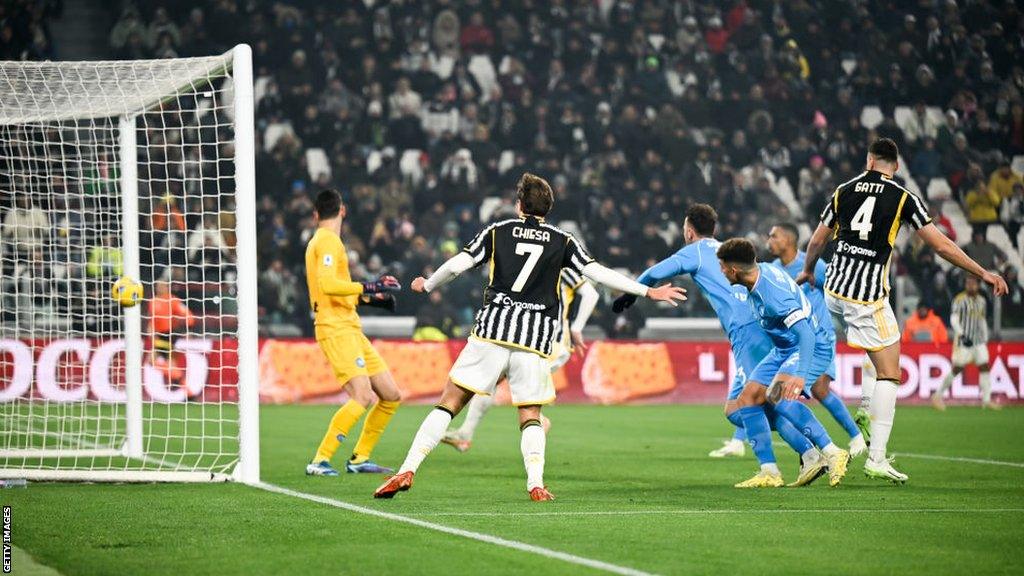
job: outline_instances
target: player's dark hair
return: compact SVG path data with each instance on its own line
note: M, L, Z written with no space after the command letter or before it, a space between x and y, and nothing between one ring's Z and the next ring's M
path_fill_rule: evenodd
M546 216L551 209L554 201L552 188L545 179L530 173L524 173L517 184L516 196L522 210L526 214L542 217Z
M889 138L879 138L872 143L869 148L869 153L878 159L895 163L898 159L899 151L895 142Z
M798 228L793 224L789 222L782 222L774 225L792 235L795 243L798 243L800 237Z
M756 263L756 250L752 242L744 238L731 238L722 243L717 250L716 254L719 259L727 263L751 266Z
M718 219L718 215L714 208L707 204L698 203L690 206L687 210L685 216L690 225L696 232L702 236L708 237L713 236Z
M333 189L323 189L317 196L315 202L315 207L317 214L320 219L328 219L337 217L342 205L342 198L339 190Z

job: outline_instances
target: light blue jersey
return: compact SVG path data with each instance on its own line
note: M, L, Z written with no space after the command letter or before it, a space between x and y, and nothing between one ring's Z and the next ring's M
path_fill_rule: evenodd
M743 287L731 285L722 273L716 253L721 243L714 238L703 238L683 247L674 254L645 271L637 280L644 285L652 286L679 275L689 274L712 306L726 334L730 336L740 327L756 321L747 302L747 292Z
M827 265L820 259L815 266L815 284L806 283L801 286L806 297L811 304L812 312L820 328L824 329L831 337L833 347L836 341L835 331L830 312L825 301L823 289ZM787 265L783 265L780 259L775 259L772 264L781 267L791 278L795 279L803 269L806 258L806 252L798 251L795 258ZM826 373L834 381L837 376L834 359Z
M834 356L834 346L831 335L819 325L812 311L811 305L804 293L781 267L762 263L758 264L759 276L750 292L750 304L759 324L774 344L774 349L758 365L750 376L751 380L767 386L771 383L779 372L803 377L808 388L831 366Z
M822 288L824 286L827 265L820 258L815 266L815 284L806 283L801 286L805 295L811 304L813 314L819 325L834 334L834 328L831 320L831 316L827 306ZM803 269L806 258L806 252L798 251L796 257L788 265L784 265L777 257L772 263L786 271L791 278L795 279Z
M729 339L736 365L736 373L728 394L728 399L733 400L738 397L753 370L772 348L772 343L757 323L752 310L747 302L748 294L744 287L731 285L722 273L716 252L721 243L713 238L703 238L684 247L671 256L648 269L638 278L639 282L648 286L653 286L678 275L689 274L712 307Z

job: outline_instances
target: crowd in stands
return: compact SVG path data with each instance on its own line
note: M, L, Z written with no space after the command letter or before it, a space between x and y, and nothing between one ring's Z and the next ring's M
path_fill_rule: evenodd
M989 241L992 225L1004 227L1017 251L1024 214L1024 185L1011 160L1024 152L1024 12L1011 0L938 1L712 0L497 1L490 0L348 3L215 0L140 0L126 4L110 32L110 54L122 58L160 58L215 54L243 41L253 46L257 81L257 174L261 324L291 323L309 332L302 253L314 226L309 197L324 186L342 189L349 209L344 235L355 277L394 272L406 283L450 256L486 222L512 214L511 186L526 169L550 179L557 194L552 220L579 234L598 260L636 273L681 245L680 216L693 201L713 204L722 218L717 236L762 236L775 221L814 222L837 184L861 172L867 143L878 135L895 138L912 179L906 183L928 198L936 225L957 236L942 202L959 202L975 234L955 238L975 256L1016 279L1005 253ZM912 241L901 247L893 272L911 279L917 293L941 315L963 280L936 262L935 255ZM613 317L600 305L595 320L611 335L633 336L647 314L708 315L703 298L693 298L678 310L636 309L636 316ZM470 275L446 291L446 332L467 323L481 293L479 278ZM428 300L403 295L399 312L431 320ZM1021 288L1013 281L1003 308L1021 310Z
M63 0L7 0L0 3L0 60L47 60L56 58L50 26L50 22L61 15L63 8Z

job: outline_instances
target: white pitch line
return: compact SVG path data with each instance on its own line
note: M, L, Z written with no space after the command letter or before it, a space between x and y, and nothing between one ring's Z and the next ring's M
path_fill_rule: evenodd
M1024 468L1024 462L1019 462L963 457L908 453L899 452L892 455L898 457L949 461L982 464L1020 468Z
M435 531L534 554L606 572L628 576L653 576L651 573L525 543L477 532L452 527L434 523L407 516L395 514L361 506L335 499L297 491L271 484L260 482L251 486L274 493L290 496L367 515L407 524Z
M1024 468L1024 462L966 457L911 453L899 452L890 454L895 457L904 458L921 459L947 461L979 464L1020 468ZM787 443L776 440L772 442L773 447L788 447Z
M802 509L672 509L638 510L521 512L434 512L409 515L423 517L444 516L459 517L550 516L623 516L646 515L723 515L740 514L745 515L768 514L836 513L894 514L913 513L923 514L934 513L1024 513L1024 508L961 509L957 508L937 508L933 509L923 508L893 509L839 509L819 508L809 509Z

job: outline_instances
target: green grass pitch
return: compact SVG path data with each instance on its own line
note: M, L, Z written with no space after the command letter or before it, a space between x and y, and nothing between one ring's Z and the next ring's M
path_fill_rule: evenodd
M483 422L472 450L463 455L441 444L422 466L413 489L391 501L374 501L370 496L382 477L343 475L339 478L306 478L302 472L334 408L330 406L266 406L261 410L263 479L269 484L657 574L1019 574L1024 564L1024 410L1011 408L998 413L958 407L941 414L927 408L899 407L891 449L911 482L901 488L864 479L858 459L841 487L830 489L823 480L808 488L747 491L731 488L756 470L754 457L718 462L705 457L730 430L717 406L581 406L563 405L545 410L555 423L548 440L546 480L558 501L533 504L527 497L513 409L497 407ZM124 485L35 483L24 489L0 490L0 500L12 506L13 543L64 575L149 574L554 574L601 573L579 565L241 485ZM428 406L406 406L400 410L374 456L379 462L398 466ZM776 446L787 482L795 478L796 458L784 447ZM821 408L814 408L835 439L847 440Z

